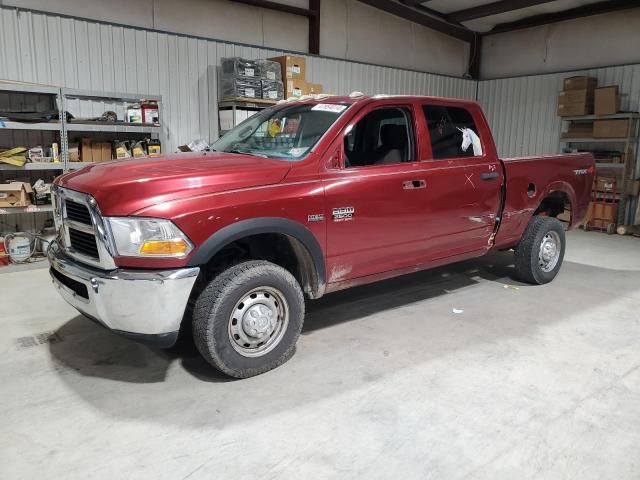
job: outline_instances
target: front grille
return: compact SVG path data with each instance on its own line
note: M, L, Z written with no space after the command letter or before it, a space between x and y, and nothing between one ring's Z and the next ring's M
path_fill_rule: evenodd
M76 252L99 260L99 255L95 235L70 228L68 230L69 233L70 245Z
M67 199L65 202L66 210L66 218L69 220L88 225L92 225L92 220L88 208L84 205L80 203L75 202L71 200Z
M50 271L53 276L62 284L71 290L79 296L88 299L88 290L86 286L82 283L70 278L59 272L53 268L51 268Z

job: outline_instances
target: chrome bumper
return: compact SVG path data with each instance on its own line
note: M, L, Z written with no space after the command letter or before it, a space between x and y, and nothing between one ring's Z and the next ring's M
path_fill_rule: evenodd
M190 294L199 272L199 267L170 270L122 270L104 271L85 266L67 256L57 242L53 242L48 251L48 259L51 266L50 273L54 284L64 299L81 313L95 320L110 329L135 339L166 347L175 342Z

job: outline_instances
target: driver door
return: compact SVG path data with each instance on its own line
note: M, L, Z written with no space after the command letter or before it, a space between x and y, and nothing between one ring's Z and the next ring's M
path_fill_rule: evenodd
M327 238L327 262L328 282L333 283L405 267L425 262L425 243L427 235L424 225L425 216L429 210L425 166L416 160L419 149L416 143L416 113L412 104L390 103L381 106L378 102L375 107L366 108L350 122L339 139L329 151L331 158L339 158L338 162L328 168L325 183Z

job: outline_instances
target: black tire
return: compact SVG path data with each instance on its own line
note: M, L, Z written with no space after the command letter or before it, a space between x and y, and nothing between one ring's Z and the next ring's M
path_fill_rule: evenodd
M560 269L564 256L566 243L565 240L565 233L561 222L554 218L546 217L534 216L529 223L518 245L515 250L515 261L516 273L519 279L525 282L539 285L548 283L554 279ZM552 236L556 235L560 242L559 255L554 267L548 271L544 269L539 258L540 250L543 240L548 234Z
M222 272L212 280L199 296L196 302L193 315L193 334L195 343L199 351L210 364L227 375L237 378L246 378L266 372L277 367L285 362L293 355L296 343L303 325L305 307L302 289L291 273L279 266L269 262L257 260L244 262L231 267ZM276 289L283 296L285 306L288 310L288 321L279 341L272 349L260 356L252 357L239 353L231 338L230 323L237 305L247 294L262 287Z

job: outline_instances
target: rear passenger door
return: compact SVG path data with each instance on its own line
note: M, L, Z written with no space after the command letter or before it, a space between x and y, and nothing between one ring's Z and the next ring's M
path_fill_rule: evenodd
M433 260L470 252L487 248L495 226L496 216L500 207L503 172L483 116L479 107L467 108L461 105L433 100L422 105L422 112L425 118L429 140L425 154L425 162L428 166L429 215L428 220L430 234L429 251Z

